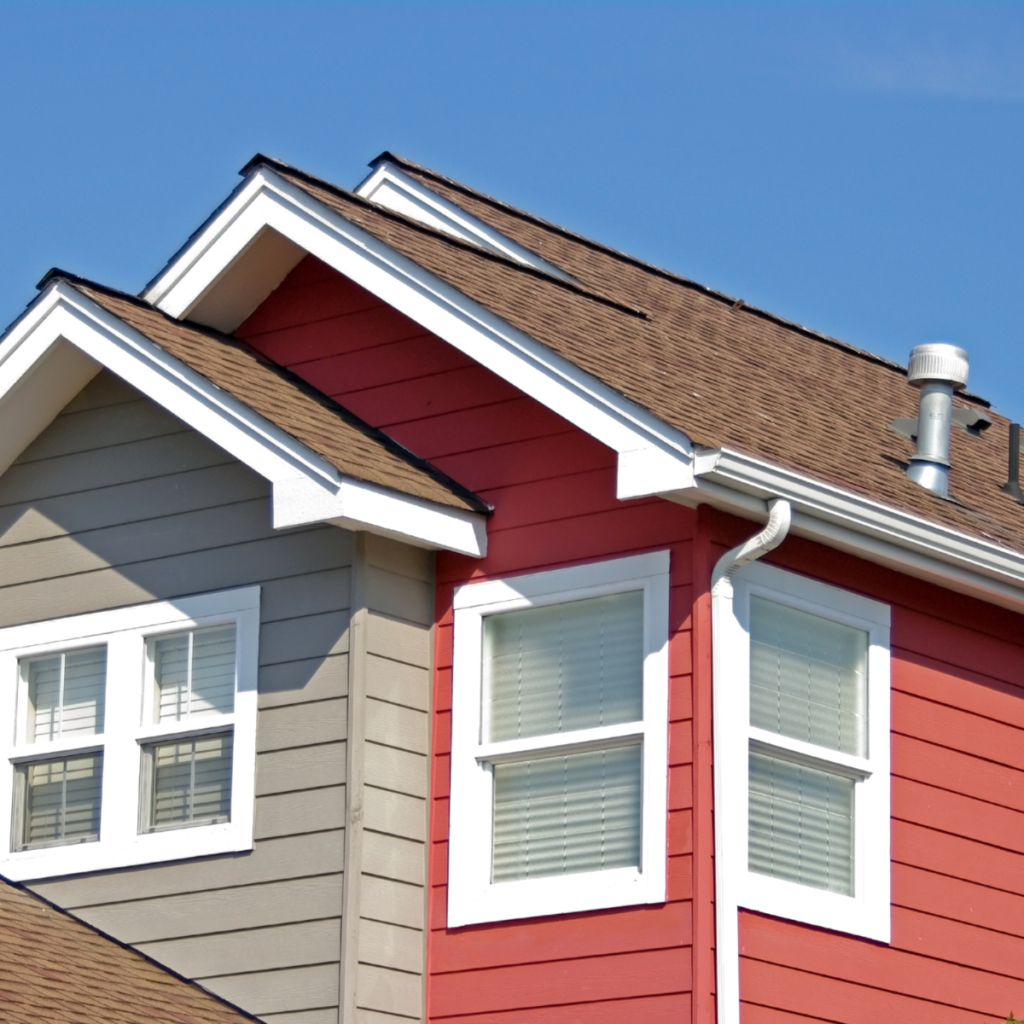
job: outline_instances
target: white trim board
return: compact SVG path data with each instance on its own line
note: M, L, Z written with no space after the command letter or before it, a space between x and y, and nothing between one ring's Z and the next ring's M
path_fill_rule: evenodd
M22 881L253 849L254 828L260 587L252 586L8 627L0 630L0 705L7 728L0 732L0 866L6 877ZM233 738L230 821L153 831L140 831L139 818L141 757L143 745L160 740L229 731ZM232 711L168 724L157 724L143 716L147 637L226 623L236 626L236 689ZM11 851L14 762L39 761L102 748L103 754L99 836L97 840ZM102 643L106 646L105 719L102 733L28 743L16 722L27 712L24 701L26 687L19 680L19 659Z
M213 297L238 257L268 228L319 259L609 447L619 454L618 497L637 497L665 489L692 486L692 447L685 434L669 425L410 260L266 167L258 165L230 200L146 291L145 298L174 317L191 316L213 304ZM265 294L239 305L255 307ZM232 330L238 323L221 323L221 329Z
M457 589L454 596L452 730L447 923L449 927L664 902L666 881L669 588L670 553L662 551L466 585ZM643 717L640 721L496 743L482 742L482 713L486 705L483 665L483 619L487 615L637 590L644 592L643 683ZM638 866L492 882L493 765L509 760L521 760L534 752L541 756L572 750L608 748L625 742L642 746L641 862Z
M1019 612L1024 610L1024 554L890 506L725 447L700 452L695 459L693 487L661 492L662 497L690 507L706 503L742 517L761 522L767 518L766 501L774 496L788 501L792 507L792 533L952 590Z
M572 282L576 280L563 270L442 196L385 158L375 166L372 172L355 190L356 195L467 242L471 243L562 280Z
M718 1024L740 1024L740 992L738 910L742 908L886 943L890 942L890 610L887 605L760 562L742 566L733 579L722 577L712 591L713 640L716 944ZM845 754L750 725L750 600L753 595L863 630L867 637L867 734L861 754ZM754 872L748 868L748 777L750 752L759 747L780 758L841 774L847 769L853 780L854 883L852 896Z
M273 523L275 529L329 521L353 529L366 529L421 546L443 548L480 557L486 550L486 519L482 514L447 507L342 475L333 465L90 299L66 280L55 279L0 343L0 473L7 467L103 366L249 467L271 484Z

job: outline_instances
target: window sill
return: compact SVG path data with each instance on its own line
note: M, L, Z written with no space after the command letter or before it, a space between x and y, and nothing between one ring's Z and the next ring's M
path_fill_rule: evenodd
M245 827L240 823L231 822L165 830L137 835L123 841L102 839L98 841L69 843L13 852L0 861L0 873L14 881L39 880L45 878L154 864L160 862L251 851L253 847L252 826Z
M549 876L490 884L474 891L464 890L449 900L447 927L454 928L476 924L584 912L665 902L664 883L644 877L636 868L618 868L604 871Z

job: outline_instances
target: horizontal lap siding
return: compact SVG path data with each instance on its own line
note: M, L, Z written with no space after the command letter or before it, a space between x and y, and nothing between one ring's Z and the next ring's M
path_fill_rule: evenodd
M441 553L438 557L430 843L428 1011L431 1019L482 1024L637 1020L675 1022L689 1017L691 903L691 644L690 633L692 512L657 500L622 503L615 499L615 454L444 343L310 258L303 262L238 332L266 354L281 362L478 493L496 507L489 525L489 556L483 561ZM666 547L672 551L672 596L669 856L667 905L448 931L445 927L451 654L451 600L454 586L474 578L515 573Z
M1018 617L798 540L790 540L771 560L890 603L892 614L892 943L886 946L744 912L741 916L741 981L745 1022L788 1024L809 1019L855 1022L902 1020L967 1024L1001 1021L1024 1006L1024 750L1024 654Z
M364 825L356 997L357 1011L380 1024L422 1019L424 1010L426 911L427 822L430 683L434 586L434 554L369 535L366 539L366 582L367 624Z
M344 831L346 706L351 535L332 526L276 533L270 527L266 483L173 418L104 372L92 382L0 479L0 624L28 621L249 584L262 587L254 852L53 880L35 886L46 897L253 1012L278 1021L336 1024Z

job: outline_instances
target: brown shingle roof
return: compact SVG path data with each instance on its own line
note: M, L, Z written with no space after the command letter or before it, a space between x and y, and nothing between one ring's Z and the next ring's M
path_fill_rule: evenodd
M962 531L1024 551L1024 509L998 489L1005 479L1008 420L993 413L993 426L980 438L953 430L951 490L957 501L939 499L905 478L903 465L913 451L912 443L887 429L893 417L916 417L918 399L901 366L757 310L560 229L404 161L403 168L435 190L577 278L580 289L414 222L285 165L265 160L278 173L517 327L707 447L727 446ZM628 312L626 306L644 311L643 318Z
M168 970L24 889L0 878L0 1019L7 1024L245 1024L258 1019Z
M58 271L51 271L41 285L58 276L114 315L328 461L343 474L449 507L482 512L489 507L479 498L379 430L372 427L286 369L266 359L243 342L201 326L170 317L144 301Z

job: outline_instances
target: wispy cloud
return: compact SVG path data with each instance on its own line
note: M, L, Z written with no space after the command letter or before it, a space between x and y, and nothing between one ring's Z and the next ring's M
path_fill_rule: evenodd
M842 41L832 51L832 72L840 85L860 91L985 100L1024 101L1024 32L1012 28L999 38L978 38L978 32L966 32L958 38L948 25L942 33L933 31L914 38L911 32L898 39Z

